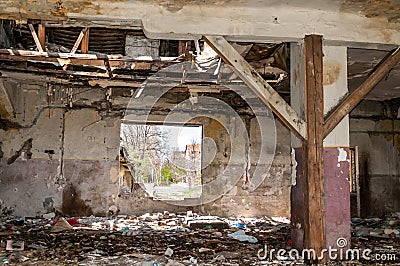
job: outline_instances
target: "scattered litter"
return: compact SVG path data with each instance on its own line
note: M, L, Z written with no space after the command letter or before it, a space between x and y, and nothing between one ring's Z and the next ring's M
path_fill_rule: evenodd
M284 261L258 259L257 252L267 243L269 249L291 249L290 224L285 220L266 217L260 218L224 218L213 216L201 216L193 212L173 213L160 212L136 216L121 215L110 217L59 218L50 223L48 219L27 217L23 219L8 217L0 217L0 264L23 265L75 265L84 266L105 265L168 266L212 265L303 265L303 261ZM386 217L362 219L352 219L352 246L362 249L370 248L375 253L397 254L400 247L399 234L400 214L394 214ZM21 249L24 242L24 249L17 251L6 250L9 239L13 241L12 249ZM59 226L63 229L55 234L53 230ZM365 265L365 261L351 264L359 266ZM286 259L286 255L280 259Z
M212 249L206 248L200 248L199 251L199 253L203 253L212 251Z
M249 229L250 227L242 223L236 223L231 226L233 227L243 229Z
M67 222L72 226L78 225L79 223L80 222L76 219L72 218L68 219L67 218Z
M170 248L168 247L165 252L165 255L170 257L171 256L173 255L174 251Z
M43 218L46 219L52 219L56 216L54 212L50 212L52 213L47 213L42 215Z
M233 233L228 234L228 236L232 238L240 241L243 242L257 243L258 241L256 237L248 235L246 235L245 231L241 230L239 230Z
M196 258L192 257L190 257L189 262L192 264L197 264L198 262L198 260Z
M369 237L388 238L392 238L399 237L400 231L399 233L400 225L400 218L397 212L393 214L386 216L382 218L368 218L364 219L358 218L353 218L351 222L352 222L352 230L354 235L358 237Z
M223 251L219 253L217 257L221 257L229 259L235 259L240 257L242 255L238 252L224 251Z
M188 225L190 229L228 229L229 227L228 223L215 217L201 217L201 219L193 219L188 221Z
M397 235L399 234L399 230L395 229L384 229L384 234L389 235L393 235L391 234Z
M28 245L29 250L30 249L37 250L41 250L46 249L46 246L34 244L32 244Z
M13 240L7 240L6 249L8 251L20 251L24 250L24 242L22 241L18 241L14 242Z
M51 232L55 232L53 233L60 232L70 230L74 229L73 228L67 221L65 218L60 218L56 220L51 230Z

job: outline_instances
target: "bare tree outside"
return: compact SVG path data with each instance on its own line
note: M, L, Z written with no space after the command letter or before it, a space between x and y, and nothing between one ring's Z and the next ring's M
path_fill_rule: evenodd
M166 146L168 142L168 136L162 131L156 127L148 125L124 124L121 127L121 145L126 152L125 156L127 156L133 177L138 182L149 182L158 184L160 180L158 175L156 174L160 172L162 166L168 155L168 150Z
M152 192L147 191L151 197L157 197L173 199L188 197L196 197L200 196L198 190L194 191L194 187L201 184L201 138L186 136L186 141L184 146L179 147L178 143L172 141L172 133L171 126L144 125L132 124L121 124L121 154L120 158L121 172L120 176L121 190L127 194L131 193L135 184L139 184Z

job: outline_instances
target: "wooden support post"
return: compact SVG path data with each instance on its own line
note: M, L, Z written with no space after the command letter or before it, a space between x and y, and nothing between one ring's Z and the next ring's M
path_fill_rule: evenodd
M335 107L333 112L329 115L325 121L324 130L324 138L328 136L331 131L339 124L341 120L353 110L365 97L382 79L390 70L400 62L400 46L386 56L374 69L363 83L353 91L343 100Z
M187 41L181 41L183 40L179 41L178 48L178 55L182 55L185 54L186 51Z
M293 109L260 75L222 36L205 36L205 40L224 61L233 66L233 70L247 85L263 102L269 106L272 110L289 129L300 139L304 140L306 135L306 124L304 120L300 118L296 112Z
M88 28L85 33L81 43L81 53L83 54L87 54L89 50L89 35L90 29Z
M324 181L323 176L324 172L323 155L323 133L324 111L323 82L323 64L322 41L322 36L316 35L309 35L305 37L304 46L305 59L306 107L307 131L307 136L305 141L303 141L303 158L304 165L303 169L304 185L304 204L305 208L304 223L304 248L309 249L311 248L315 250L316 256L320 256L322 250L325 246L324 195Z
M45 50L45 26L44 26L41 24L39 24L38 27L38 35L39 41L43 50Z
M79 46L88 28L87 27L83 29L82 29L70 53L73 54L75 53Z
M28 24L28 26L32 35L33 38L37 47L39 52L43 52L43 49L40 42L38 37L32 24Z

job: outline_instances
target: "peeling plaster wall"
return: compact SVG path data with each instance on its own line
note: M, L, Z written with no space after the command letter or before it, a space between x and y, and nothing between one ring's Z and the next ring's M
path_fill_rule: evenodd
M398 116L398 110L400 102L397 100L383 102L371 101L364 101L351 113L350 126L350 131L351 145L359 147L360 184L361 188L361 216L378 216L393 212L400 211L400 120Z
M235 215L252 217L265 215L270 216L279 216L290 217L290 195L291 173L290 140L290 132L277 120L275 120L276 128L277 145L275 152L275 156L269 171L263 183L252 193L246 185L244 177L241 179L231 191L214 202L204 205L203 210L206 213L224 216L235 216ZM210 166L203 171L203 182L207 182L219 175L223 170L223 163L228 160L229 154L224 156L225 150L230 150L229 144L223 141L227 135L215 136L215 132L223 132L214 122L204 126L205 137L209 136L217 139L216 144L218 148L218 152L217 157ZM247 120L250 130L250 142L251 146L250 153L250 160L251 164L250 171L250 178L253 177L254 170L257 164L262 164L262 162L258 162L259 151L261 140L260 132L254 117Z
M15 208L15 214L21 216L33 216L42 214L54 209L71 216L100 215L107 215L109 210L117 207L121 213L132 214L140 214L148 212L193 210L199 212L225 216L290 216L289 198L291 177L290 136L289 131L276 119L277 146L274 160L266 179L254 192L250 192L242 177L229 193L211 203L196 207L179 207L147 198L141 188L134 191L130 197L125 198L118 196L119 162L120 118L130 96L121 94L111 95L110 102L106 101L108 89L88 87L72 87L66 84L56 84L36 81L4 79L5 88L10 92L12 103L15 108L15 117L7 118L14 123L5 128L0 129L1 150L3 154L0 164L0 204L4 207ZM202 172L203 183L209 182L221 173L230 155L232 147L226 132L217 121L207 118L199 118L197 122L203 124L204 136L214 139L217 150L216 157ZM244 112L240 116L249 131L251 146L249 153L250 163L248 170L250 179L256 165L261 141L260 130L254 118ZM223 123L229 123L231 118L221 112L219 120ZM162 107L167 109L168 103L167 99L161 98ZM243 131L234 133L239 139L248 133ZM19 154L12 163L6 164L15 154ZM32 137L32 147L25 143ZM159 117L166 116L159 110ZM177 99L173 94L170 99Z
M69 215L105 215L112 204L117 191L110 178L111 169L118 169L119 137L119 122L118 118L103 119L95 108L81 108L73 105L71 109L62 108L63 104L67 99L62 95L48 97L48 87L47 83L39 84L21 82L14 86L5 86L9 89L14 89L15 96L11 99L16 107L16 117L12 120L22 128L14 128L6 130L1 130L0 139L4 156L1 161L0 174L0 197L4 207L15 207L15 214L23 216L34 216L38 214L47 212L44 202L49 198L56 210ZM20 150L24 142L32 137L31 159L27 159L23 149L22 153L15 161L8 164L8 160ZM82 104L91 97L93 101L99 100L101 93L93 92L80 93L80 98L74 102ZM64 86L57 91L68 90Z

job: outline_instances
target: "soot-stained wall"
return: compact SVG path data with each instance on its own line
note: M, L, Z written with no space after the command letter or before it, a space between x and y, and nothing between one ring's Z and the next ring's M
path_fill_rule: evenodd
M359 147L360 184L361 188L361 216L380 216L388 213L400 211L400 116L399 112L400 100L393 100L384 102L372 101L364 101L351 113L350 126L350 131L351 145Z

